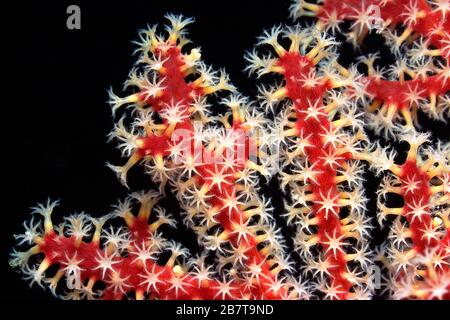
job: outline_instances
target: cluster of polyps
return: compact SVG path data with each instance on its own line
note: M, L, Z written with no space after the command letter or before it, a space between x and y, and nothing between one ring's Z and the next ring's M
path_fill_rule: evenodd
M368 115L368 127L387 138L399 139L411 145L406 160L402 165L395 164L393 151L389 153L378 145L370 153L354 154L356 158L367 160L378 173L387 173L380 188L378 205L380 223L385 220L386 215L396 215L388 241L380 251L382 260L389 270L389 288L392 298L444 298L448 300L450 284L448 267L450 263L449 248L449 144L438 142L434 147L422 148L423 144L428 143L429 135L416 133L415 126L419 127L418 110L422 111L432 119L446 121L450 111L449 97L450 83L450 3L446 0L401 0L349 1L343 2L327 0L318 3L295 1L291 8L295 18L305 15L318 17L317 29L341 32L340 24L345 21L352 21L351 30L345 35L358 48L367 34L373 29L384 36L387 44L396 58L396 63L386 70L375 65L378 54L360 58L359 62L366 66L367 75L362 81L365 85L365 96L373 102L365 104ZM398 208L387 207L389 196L395 193L402 197L404 205Z
M391 283L390 288L393 297L398 299L411 298L427 299L431 298L449 299L450 277L449 261L450 257L450 245L449 194L450 188L449 159L450 153L449 146L442 146L440 142L436 147L423 147L429 142L427 134L410 133L404 135L400 138L410 145L406 160L400 165L393 163L388 167L389 173L384 178L379 191L379 221L381 225L388 214L397 216L391 227L387 243L383 246L382 251L386 257L381 257L382 262L388 269ZM396 207L388 204L393 202L392 195L400 195L404 203L402 207Z
M125 297L160 299L355 299L370 298L375 292L378 268L371 262L378 255L389 275L388 288L392 298L449 298L450 284L449 269L449 146L439 142L435 148L424 148L430 136L416 132L418 109L436 119L445 120L449 111L449 1L325 1L318 4L296 1L292 7L292 16L310 15L319 18L315 27L279 27L263 33L258 45L271 47L276 55L260 56L255 51L247 55L250 72L262 76L273 72L283 77L283 86L260 88L259 103L251 103L231 86L224 71L216 72L201 61L199 49L188 50L185 28L193 20L169 15L165 35L158 33L157 25L142 31L138 42L140 57L124 88L134 87L135 93L123 98L110 94L114 115L122 114L111 134L128 160L123 166L110 166L126 185L128 171L137 164L142 165L161 190L135 193L114 207L114 213L95 219L83 214L69 216L61 225L53 226L51 216L55 203L39 206L33 210L45 217L43 227L32 219L23 235L16 236L20 245L34 245L26 252L14 250L10 264L21 269L30 283L47 284L56 296L71 298L121 299ZM341 32L340 21L353 20L348 39L357 47L376 22L377 30L384 34L399 62L386 72L375 67L375 54L361 59L348 70L338 63L337 42L325 32ZM364 162L385 177L379 193L379 222L383 223L387 215L396 215L388 239L376 255L369 247L371 229L363 187ZM259 191L259 176L270 178L278 161L281 166L280 183L286 194L285 218L296 230L293 242L301 261L295 263L275 222L270 204ZM196 233L201 252L194 256L179 244L165 239L161 226L175 227L175 220L156 204L168 188L174 192L183 211L183 222ZM364 122L377 133L384 132L384 137L405 140L411 147L402 166L395 163L394 154L379 144L370 145L364 131ZM219 91L232 91L218 102L230 110L219 116L211 107L208 96ZM397 208L392 194L401 195L404 205ZM366 77L357 70L362 63L368 68ZM126 226L115 226L121 218ZM368 14L374 7L378 16Z
M360 99L361 84L355 74L343 76L333 70L334 66L338 66L333 48L336 44L333 39L313 29L302 29L299 25L285 30L275 28L261 36L260 44L270 44L278 56L259 58L254 52L246 58L251 62L250 70L261 73L274 72L281 74L284 79L284 86L278 88L261 90L263 103L271 108L281 99L289 99L276 122L282 145L283 171L281 175L281 185L283 189L288 185L291 201L286 208L287 223L299 226L294 240L298 253L305 259L304 272L318 279L312 288L319 291L319 297L338 299L370 297L373 291L372 273L368 247L366 239L371 228L364 214L366 205L362 189L362 168L354 153L363 151L362 144L366 139L362 126L361 114L357 110L357 104ZM281 34L291 42L288 50L277 42Z
M125 166L111 166L125 183L128 170L138 162L142 162L155 182L159 182L162 192L167 182L171 184L185 213L185 223L195 231L204 250L195 259L187 259L187 250L180 245L166 240L156 231L163 224L175 225L173 219L160 208L153 208L159 197L158 193L137 193L117 205L113 215L92 221L85 215L71 216L59 227L53 228L50 216L54 203L37 209L45 218L45 232L39 232L40 226L32 223L20 240L37 244L27 252L15 252L11 264L23 266L23 270L32 283L42 283L46 269L57 264L59 268L49 282L54 293L61 277L65 275L70 297L95 297L120 299L133 292L136 298L181 299L248 299L299 298L303 293L301 282L293 278L278 277L279 273L291 267L284 254L284 248L265 199L258 196L256 188L257 172L267 175L267 162L271 159L261 146L270 139L256 132L266 127L266 121L258 110L247 103L246 99L236 94L222 100L231 110L216 120L209 112L205 96L219 90L235 90L228 84L225 72L218 75L200 61L199 49L192 49L188 55L181 52L185 43L183 27L192 21L168 15L171 25L167 27L168 37L156 35L156 26L142 32L140 47L142 54L126 85L138 87L138 92L125 98L120 98L111 93L113 111L126 104L133 109L130 130L126 128L126 116L119 120L110 136L120 141L119 147L129 158ZM102 226L112 217L121 217L128 228L114 228L103 230ZM25 264L31 255L43 253L44 259L37 268L31 268ZM216 251L214 268L206 263L208 251ZM141 204L136 217L131 212L135 199ZM97 282L103 282L106 288L97 292L93 289ZM262 161L263 166L253 162L251 158ZM190 83L186 79L190 76L195 77Z
M450 113L448 92L450 88L450 31L449 4L448 0L385 0L347 1L325 0L317 4L300 0L294 2L291 8L293 17L314 16L318 18L316 26L319 30L327 30L337 33L341 32L340 24L345 21L352 21L350 30L345 36L358 48L367 34L374 29L385 37L387 44L396 58L396 63L387 69L379 68L374 64L379 55L375 54L359 59L367 66L366 93L373 101L365 107L368 112L375 112L374 116L370 117L370 127L378 133L384 133L385 137L395 138L395 134L414 129L414 124L418 124L418 109L434 119L445 121Z

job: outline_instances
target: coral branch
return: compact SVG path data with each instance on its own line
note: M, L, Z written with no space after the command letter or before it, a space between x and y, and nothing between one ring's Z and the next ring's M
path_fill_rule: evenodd
M294 203L287 208L289 220L298 219L300 224L296 240L299 252L307 261L306 271L321 275L317 287L325 297L334 299L361 298L370 294L368 259L369 252L364 239L366 226L362 227L361 222L367 222L363 216L365 199L360 188L354 186L353 182L361 179L358 175L358 163L353 161L352 150L358 149L361 140L365 140L355 102L350 92L331 91L342 82L355 89L359 84L350 77L341 78L320 67L321 59L324 66L333 64L335 40L313 30L302 29L297 26L286 30L274 29L265 32L261 39L260 44L270 44L278 55L270 61L270 71L275 71L281 74L285 80L284 86L265 93L263 103L272 108L272 104L287 97L291 102L279 118L280 135L283 144L287 144L285 164L290 166L291 174L284 173L282 185L289 185ZM291 43L288 51L277 42L278 35L282 33ZM253 64L249 70L258 68L252 55L247 58ZM324 98L329 101L326 106L323 102Z
M449 114L448 93L450 89L449 66L450 51L449 42L450 15L448 5L435 2L433 6L424 0L401 0L391 1L377 0L355 1L343 1L325 0L321 5L298 0L290 7L293 18L312 15L318 18L316 26L320 30L341 31L339 25L346 20L352 22L351 31L346 35L356 48L361 46L363 40L372 29L385 36L387 45L396 56L397 61L387 72L374 66L377 54L359 60L367 66L367 77L361 80L365 85L365 95L373 101L367 110L377 114L370 117L371 127L378 133L383 132L386 137L395 138L398 133L407 130L414 130L414 124L418 126L417 110L421 110L433 119L444 121ZM400 27L404 28L400 35L396 32Z

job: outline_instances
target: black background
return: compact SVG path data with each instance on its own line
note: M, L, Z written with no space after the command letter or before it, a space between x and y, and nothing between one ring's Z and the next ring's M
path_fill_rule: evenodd
M105 167L105 162L124 163L113 143L106 143L106 136L114 125L107 102L107 90L111 84L118 93L136 57L132 55L134 47L131 41L137 39L137 30L149 24L165 23L164 13L182 14L197 19L189 28L190 39L201 48L204 61L216 68L224 67L230 74L232 82L245 94L254 97L256 93L256 80L244 74L245 63L243 57L244 52L251 49L262 30L280 23L293 24L288 18L290 1L263 2L259 1L153 1L87 1L29 2L17 1L2 14L12 17L2 31L7 35L3 39L8 56L4 68L9 70L6 80L2 111L3 171L2 188L3 200L1 230L3 250L1 266L7 289L1 291L5 299L54 299L48 291L44 292L39 288L29 288L7 264L9 252L14 243L13 234L22 231L21 223L29 217L29 207L48 198L61 200L61 206L55 214L55 221L70 213L84 211L96 216L108 213L112 204L127 195L127 190L117 180L115 174ZM81 7L81 30L67 30L66 25L66 7L75 3ZM130 172L130 185L134 191L151 184L137 169ZM170 235L195 251L194 236L180 225L180 232ZM274 197L275 215L282 213L282 204L275 180L264 191ZM433 127L434 135L448 138L448 126L424 121L425 129ZM366 41L364 50L368 52L380 49L379 38L374 37ZM342 46L342 63L350 62L355 56L350 46ZM368 194L372 197L379 181L368 173ZM170 199L163 201L177 217L177 207ZM380 230L375 230L375 244L381 240ZM375 215L373 199L370 204L371 216ZM390 57L386 54L387 64Z

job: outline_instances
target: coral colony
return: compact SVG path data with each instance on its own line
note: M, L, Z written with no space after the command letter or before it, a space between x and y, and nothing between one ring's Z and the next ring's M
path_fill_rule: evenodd
M419 130L423 115L433 121L446 121L450 113L450 4L448 0L356 0L346 1L324 0L315 3L299 0L291 5L291 15L296 20L304 16L313 17L314 23L275 27L262 33L255 49L245 54L249 75L259 80L259 94L255 102L239 94L224 71L214 71L201 60L200 49L187 49L186 26L194 20L167 14L168 23L163 30L156 25L141 31L137 42L139 58L125 84L129 96L119 97L110 91L110 101L116 124L109 138L116 140L126 160L122 166L110 166L126 186L128 170L141 165L160 189L132 193L116 205L110 214L96 219L85 214L69 215L60 225L54 225L51 216L57 202L49 201L34 208L31 220L24 224L25 234L15 235L19 246L29 246L27 251L13 249L10 265L19 268L29 283L48 287L55 296L66 299L367 299L378 297L396 299L450 299L450 144ZM347 68L340 64L337 50L340 45L334 36L344 34L357 50L368 33L380 33L397 61L386 68L380 68L378 54L361 57ZM183 223L197 235L200 252L191 253L180 244L165 238L160 226L177 227L174 218L156 203L168 190L175 194L181 208ZM259 183L277 178L285 195L283 212L274 212ZM378 213L368 212L363 175L370 170L382 179L377 194ZM381 247L371 243L371 237L375 223L391 229ZM290 248L275 219L276 213L294 233ZM406 155L399 161L393 145L407 145ZM215 102L210 98L220 91L222 98ZM216 111L219 104L228 111L221 114Z

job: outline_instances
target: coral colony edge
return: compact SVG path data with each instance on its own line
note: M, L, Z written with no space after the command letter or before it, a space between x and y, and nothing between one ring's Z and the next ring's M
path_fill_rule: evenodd
M109 165L127 186L127 173L133 166L141 166L159 189L134 192L116 204L110 214L96 219L86 214L69 215L59 224L54 224L51 213L59 203L50 201L34 207L31 219L24 223L25 232L15 236L17 243L11 254L10 265L20 270L28 284L47 288L57 297L67 299L368 299L379 297L394 299L450 299L450 145L421 130L419 114L434 121L447 121L450 114L450 6L449 0L325 0L314 2L296 0L290 9L294 24L267 29L257 40L256 49L245 54L249 76L259 83L258 97L253 101L239 93L223 70L215 71L202 61L200 51L187 40L187 27L194 19L167 14L168 23L163 27L156 25L140 31L136 51L139 57L126 82L123 97L109 93L115 125L109 139L116 140L125 160L121 165ZM337 50L341 45L334 36L342 33L357 50L368 33L379 33L397 61L391 66L380 68L378 54L363 55L348 67L340 65ZM181 208L182 221L196 236L201 251L193 253L164 236L160 226L175 228L178 221L157 203L168 192L175 194ZM261 192L260 183L277 178L285 196L283 213L273 212L270 200ZM378 212L369 212L364 187L364 173L371 171L382 180L376 193ZM374 223L391 230L381 246L374 245L371 241ZM293 249L288 249L285 236L275 222L275 213L293 230ZM400 161L394 146L400 143L409 146Z

